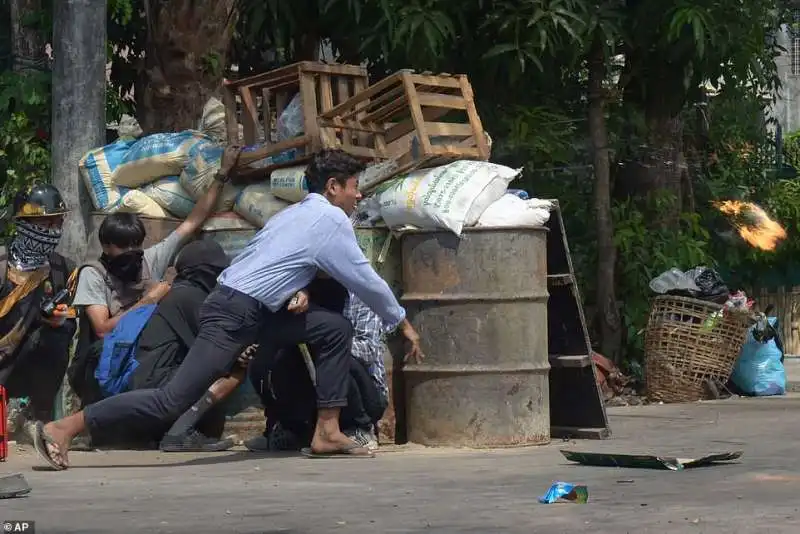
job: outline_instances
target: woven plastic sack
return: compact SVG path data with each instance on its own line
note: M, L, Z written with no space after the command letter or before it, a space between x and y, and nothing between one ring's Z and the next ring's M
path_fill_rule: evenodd
M444 166L416 171L406 176L387 181L377 187L375 193L381 205L381 215L389 228L411 226L426 230L447 229L460 236L463 227L475 225L485 210L504 195L509 184L522 171L487 162L461 160Z
M221 165L221 159L225 148L211 143L201 143L194 146L190 152L188 163L180 174L180 185L196 200L200 199L210 188ZM220 195L215 211L222 212L231 210L242 188L229 183L225 185Z
M263 227L270 218L288 206L288 202L277 198L272 194L269 184L265 183L257 183L245 187L237 199L235 205L234 210L248 221L258 227Z
M152 199L164 209L179 218L186 218L195 206L195 202L191 195L181 186L178 175L159 180L151 184L145 186L140 190Z
M276 197L291 202L298 202L304 199L308 192L308 187L305 175L306 165L300 166L279 169L272 171L270 175L270 183L271 193Z
M227 134L225 120L225 108L223 103L217 98L211 97L205 105L198 129L216 143L223 144L227 144Z
M113 181L115 185L133 188L142 186L163 177L179 175L188 161L190 152L197 143L212 144L209 138L199 132L190 130L177 133L163 133L150 135L137 140L130 148L113 174Z
M277 125L277 136L278 142L294 138L300 135L304 132L304 126L301 93L297 93L289 103L278 118Z
M166 211L157 203L140 190L133 189L127 192L120 201L118 211L125 212L135 213L146 216L158 218L169 218L170 214Z
M513 194L505 194L487 208L480 217L476 226L481 227L513 227L517 226L528 227L542 227L549 221L552 204L549 200L535 199L524 200Z
M121 139L111 144L89 151L79 162L79 172L89 192L92 203L96 209L104 211L113 210L118 203L123 193L113 180L113 174L135 142L135 139Z
M220 212L214 214L205 221L201 228L202 231L209 232L229 230L256 230L257 228L238 214L234 212Z

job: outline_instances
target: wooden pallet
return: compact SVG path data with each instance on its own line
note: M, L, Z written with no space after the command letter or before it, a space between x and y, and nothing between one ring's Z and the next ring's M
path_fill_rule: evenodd
M321 140L324 147L341 148L356 156L375 161L397 160L399 174L415 168L438 166L460 159L489 160L489 143L474 103L472 88L466 75L433 74L416 74L412 71L400 71L360 92L342 104L320 114L318 121Z
M243 143L247 145L263 144L274 149L266 155L274 155L288 148L296 148L307 155L320 148L319 131L317 123L318 114L330 110L368 87L368 77L366 68L352 65L301 62L264 73L233 81L225 81L224 102L226 109L226 127L230 143ZM294 139L285 140L272 146L272 132L280 115L298 91L302 99L304 134ZM242 125L243 139L239 136L239 119ZM259 124L263 131L263 136L259 136Z
M598 385L592 356L592 349L580 294L573 267L561 211L558 201L553 200L554 207L547 225L549 230L547 246L548 299L548 348L550 369L550 400L551 436L555 438L576 439L606 439L611 435L602 394Z

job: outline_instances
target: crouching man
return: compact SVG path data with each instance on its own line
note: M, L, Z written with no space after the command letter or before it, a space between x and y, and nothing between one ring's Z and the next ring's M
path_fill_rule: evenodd
M131 391L98 402L73 415L46 425L37 424L34 431L36 448L42 459L56 469L67 469L69 442L87 427L93 431L121 424L151 423L156 424L175 419L203 395L212 383L230 372L244 348L257 342L262 332L271 332L279 345L295 345L305 340L314 350L317 385L317 421L308 456L347 455L370 458L373 454L344 434L339 427L339 415L347 400L352 327L346 318L312 303L306 312L297 314L287 309L287 302L314 279L318 271L323 271L355 294L380 316L390 330L398 328L411 345L407 357L422 358L417 334L388 285L374 270L360 249L349 217L361 197L356 176L365 166L341 150L327 150L316 155L306 171L309 194L304 200L285 209L270 219L219 278L219 284L205 301L201 310L199 333L184 362L166 386L158 389Z
M30 397L30 415L40 420L51 421L57 393L62 383L69 359L69 348L76 329L75 321L67 308L69 298L66 290L70 269L65 258L54 252L60 240L63 221L68 210L58 190L51 185L37 185L17 195L13 205L15 236L7 248L0 247L0 384L6 388L9 397Z
M350 347L349 386L346 407L341 410L339 422L343 432L355 442L371 450L378 449L377 425L388 405L388 390L383 359L385 349L383 323L378 315L371 311L358 297L340 287L344 293L337 296L337 282L317 279L308 289L309 299L332 311L342 314L353 326L353 335ZM316 393L300 347L270 348L270 342L266 341L260 345L250 366L250 379L265 408L266 428L264 434L246 441L245 446L252 451L267 451L294 450L308 445L312 438L316 416Z

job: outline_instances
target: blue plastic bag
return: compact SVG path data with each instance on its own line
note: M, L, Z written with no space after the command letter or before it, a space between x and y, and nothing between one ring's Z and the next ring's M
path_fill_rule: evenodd
M734 384L746 394L760 396L785 395L786 385L786 375L784 366L781 362L782 352L777 346L774 339L762 343L755 340L752 333L753 327L747 333L747 338L742 348L731 377ZM768 320L772 326L776 326L777 318L769 316Z

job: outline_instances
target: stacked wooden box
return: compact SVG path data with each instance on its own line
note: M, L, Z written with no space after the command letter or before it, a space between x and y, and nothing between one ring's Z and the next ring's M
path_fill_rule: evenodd
M349 65L331 65L313 62L301 62L268 72L225 83L224 102L226 109L226 123L229 143L243 143L247 145L263 144L260 150L242 155L241 163L246 164L292 149L298 149L300 156L297 161L302 161L314 152L322 148L317 123L318 114L326 112L367 88L368 80L366 68ZM281 114L292 99L299 92L302 102L304 133L300 136L275 143L271 135ZM240 137L240 123L243 136Z
M475 105L471 86L467 76L400 71L370 86L364 67L303 62L266 73L226 83L226 103L229 139L233 142L239 140L239 121L242 126L245 145L264 143L259 150L243 155L242 165L295 148L303 155L294 162L302 162L320 148L340 148L369 162L393 161L391 172L385 179L416 169L443 165L459 159L489 160L490 146ZM270 136L275 120L298 90L302 98L304 133L296 138L273 144ZM264 136L258 136L259 124L263 126Z
M473 98L472 88L466 76L416 74L411 71L401 71L371 86L340 105L320 115L319 122L322 145L326 147L340 147L352 154L373 160L396 160L398 164L397 175L416 168L438 166L460 159L489 160L489 146Z

